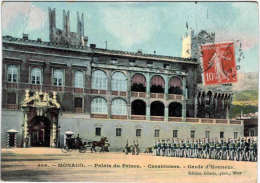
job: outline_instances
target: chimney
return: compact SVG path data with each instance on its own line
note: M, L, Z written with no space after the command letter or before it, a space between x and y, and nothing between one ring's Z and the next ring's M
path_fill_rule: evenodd
M96 48L96 44L90 44L90 48Z
M23 34L23 38L24 40L28 40L28 34Z

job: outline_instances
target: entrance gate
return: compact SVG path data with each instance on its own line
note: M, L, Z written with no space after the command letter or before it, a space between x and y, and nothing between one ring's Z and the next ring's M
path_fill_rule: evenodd
M57 147L57 139L59 131L57 127L58 125L58 120L60 105L57 101L56 96L56 92L53 92L52 97L47 93L40 92L36 91L35 93L26 90L25 98L21 106L24 113L23 128L23 147L36 146Z

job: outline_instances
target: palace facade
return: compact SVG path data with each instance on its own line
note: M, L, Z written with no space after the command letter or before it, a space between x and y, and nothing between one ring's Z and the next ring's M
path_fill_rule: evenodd
M24 34L22 38L3 36L2 109L2 146L13 144L17 146L26 146L26 142L32 146L46 146L57 147L63 145L66 131L70 131L86 140L99 140L102 135L108 137L112 149L121 150L128 140L130 144L137 140L142 149L152 145L155 140L163 138L236 138L243 135L243 121L229 119L229 114L232 97L232 91L223 89L213 90L201 86L200 61L195 58L184 58L141 53L143 51L129 52L96 48L95 44L88 45L88 37L84 35L84 17L78 15L77 32L69 32L69 12L63 12L64 23L63 30L56 28L55 10L49 9L50 31L50 42L45 42L40 39L30 40L29 35ZM15 130L15 133L9 133L10 130Z

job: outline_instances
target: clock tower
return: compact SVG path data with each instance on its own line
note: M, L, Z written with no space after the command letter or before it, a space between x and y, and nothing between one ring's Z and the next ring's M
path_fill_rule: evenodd
M187 28L187 30L185 34L182 38L182 57L185 58L195 58L198 60L199 60L201 55L200 52L200 46L203 44L210 43L214 43L215 41L215 33L208 33L207 31L203 30L202 29L199 33L195 33L193 29L191 28Z

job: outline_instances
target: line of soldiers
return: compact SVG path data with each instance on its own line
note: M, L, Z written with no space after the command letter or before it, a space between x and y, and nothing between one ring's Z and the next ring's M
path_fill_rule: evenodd
M159 156L179 157L192 158L199 158L210 159L225 160L248 161L257 161L257 140L253 138L249 138L227 139L229 140L223 139L189 139L185 140L176 138L178 139L172 139L172 141L169 139L158 140L154 145L154 152L153 150L154 155Z

